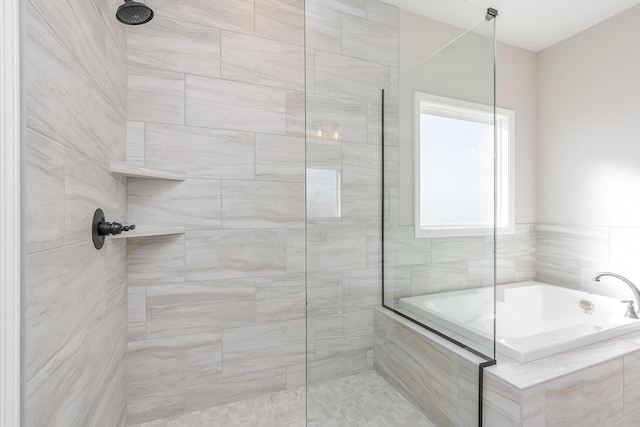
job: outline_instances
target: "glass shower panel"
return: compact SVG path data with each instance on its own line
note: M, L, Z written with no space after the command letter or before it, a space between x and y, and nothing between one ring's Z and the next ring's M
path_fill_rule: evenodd
M495 336L495 299L494 295L496 208L495 188L501 184L496 181L495 107L495 64L494 19L483 20L391 83L383 92L383 136L383 297L385 306L410 319L490 359L494 358Z

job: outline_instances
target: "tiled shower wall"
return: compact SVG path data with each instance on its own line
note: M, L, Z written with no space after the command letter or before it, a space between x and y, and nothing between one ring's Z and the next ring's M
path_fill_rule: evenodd
M128 411L130 423L156 419L303 385L305 380L305 302L304 261L305 191L303 0L187 0L183 1L155 0L155 19L143 26L127 29L128 88L128 161L187 172L186 182L128 179L128 221L135 223L186 223L187 234L131 240L128 249L129 309L128 382Z
M125 215L125 182L109 173L109 160L124 160L126 146L125 133L126 73L124 29L113 17L119 2L110 0L64 1L31 0L25 3L26 114L26 253L23 324L24 336L24 426L121 426L125 424L126 362L126 241L109 239L99 252L93 247L90 230L94 210L100 206L110 220L122 220Z

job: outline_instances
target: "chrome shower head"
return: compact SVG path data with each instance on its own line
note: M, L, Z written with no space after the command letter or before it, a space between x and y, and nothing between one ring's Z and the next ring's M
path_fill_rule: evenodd
M116 15L117 20L122 23L128 25L140 25L148 22L153 18L154 14L152 9L143 3L141 3L131 0L125 0L125 3L118 8Z

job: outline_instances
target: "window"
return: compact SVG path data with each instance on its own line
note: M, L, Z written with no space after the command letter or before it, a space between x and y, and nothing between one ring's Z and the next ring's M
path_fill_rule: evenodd
M493 107L421 93L415 93L416 151L416 172L415 191L416 237L488 235L493 233L494 213L494 137ZM495 203L496 225L501 233L512 233L514 227L513 190L514 127L515 115L512 110L496 109L497 129L495 151Z

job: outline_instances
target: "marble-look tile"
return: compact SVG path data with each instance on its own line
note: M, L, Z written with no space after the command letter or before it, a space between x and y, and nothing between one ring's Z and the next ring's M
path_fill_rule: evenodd
M522 396L522 427L535 427L545 425L546 419L546 404L545 400L546 394L545 385L534 387L523 391Z
M312 318L337 314L341 312L343 305L342 300L343 296L342 283L343 281L342 272L322 272L318 273L309 273L306 278L307 306L307 315Z
M126 300L127 284L127 243L126 239L107 239L104 246L105 256L105 283L104 306L123 304Z
M377 103L366 103L367 123L367 143L378 146L382 145L382 115L381 106ZM384 147L385 158L390 151L388 147ZM387 180L392 177L389 176L385 176L385 182L389 184L389 186L391 182ZM385 174L391 173L385 167Z
M177 2L170 0L154 0L154 9L159 17L171 18L182 21L195 23L225 30L234 31L250 34L254 33L254 4L253 0L236 0L232 2L225 0L201 0L181 1Z
M104 306L105 278L105 261L104 252L97 252L90 241L26 256L26 270L24 327L25 331L24 350L25 358L24 367L26 380L30 379L84 327Z
M381 151L380 147L364 144L347 143L342 145L342 182L346 185L365 185L380 186L381 182Z
M220 374L222 367L222 341L220 333L202 333L128 343L128 396L140 396L179 389L194 384L213 379Z
M158 16L146 25L128 28L127 33L127 58L129 64L183 73L187 73L213 77L220 77L220 30L218 29L183 21Z
M287 135L304 137L306 129L306 104L304 92L301 92L288 90L286 96Z
M193 385L186 388L186 410L191 411L205 408L230 402L234 402L283 390L286 388L286 373L285 369L272 369L226 378L220 379L214 382L204 383ZM248 408L243 408L246 413Z
M377 230L372 229L367 231L367 268L376 268L381 269L382 259L382 231L380 226Z
M315 51L307 47L305 50L305 86L307 94L315 92Z
M390 4L379 0L367 0L367 12L366 16L368 20L378 22L395 27L399 27L399 7Z
M127 314L127 320L128 342L144 340L146 337L146 331L147 327L146 320L146 287L141 286L139 287L129 287L127 291L128 293L127 305L128 309Z
M367 139L367 121L365 104L357 101L324 96L308 93L307 96L306 116L307 120L307 132L309 137L316 138L321 142L325 139L365 143Z
M159 123L185 125L185 75L181 73L171 72L136 66L128 66L127 102L127 120L137 121L160 122Z
M404 227L385 227L384 232L384 259L385 265L397 266L414 265L421 265L429 262L431 250L431 239L415 239L414 227L406 226Z
M323 360L353 354L358 354L365 353L373 348L373 312L369 309L364 310L342 313L330 316L316 318L315 323L314 344L315 360Z
M306 387L306 363L304 364L296 365L288 367L286 369L287 384L286 385L288 389L299 387Z
M334 10L340 12L348 14L362 17L366 17L366 0L311 0L310 3L320 5Z
M185 388L176 388L156 393L140 396L127 396L127 420L129 424L139 423L150 420L154 420L182 413L185 411Z
M513 259L508 259L512 262L508 262L507 259L502 258L495 261L491 259L473 260L468 262L468 286L471 288L493 286L495 284L514 283ZM497 270L499 264L503 274L498 278ZM510 274L504 270L509 270Z
M411 294L415 296L440 292L460 290L468 287L468 262L444 262L435 264L428 264L417 266L411 266Z
M221 225L221 182L217 180L197 179L188 179L184 181L169 181L129 178L128 183L128 207L127 222L132 223L156 224L169 223L185 224L188 230L209 229L219 229Z
M483 404L485 408L495 411L496 414L506 419L513 425L519 425L521 420L522 392L516 388L489 373L484 376L483 393ZM487 421L491 422L491 417Z
M640 352L636 352L624 356L623 362L624 388L623 392L624 398L624 415L627 416L640 411Z
M255 35L261 37L286 43L304 46L304 33L305 15L304 2L297 0L255 0Z
M520 389L525 389L534 386L539 385L568 373L572 370L566 366L557 363L544 358L525 363L521 363L500 354L497 354L498 364L485 369L505 381Z
M186 274L188 282L206 281L219 279L240 278L280 275L284 274L287 266L286 253L286 230L268 230L232 230L187 232L186 251Z
M610 246L611 263L626 266L637 266L637 261L640 256L640 228L622 227L610 227Z
M536 255L531 255L523 257L515 257L515 281L517 282L531 280L536 280Z
M286 91L277 89L237 82L187 75L186 80L186 113L188 125L205 127L277 134L286 134Z
M141 164L145 164L145 123L143 122L127 121L126 163Z
M305 178L305 141L302 137L270 135L266 134L255 134L255 172L257 180L276 181L304 182Z
M54 248L61 245L65 236L65 222L64 218L65 208L65 176L64 147L56 142L37 132L27 129L26 158L26 178L28 185L25 195L26 210L25 214L26 252L30 253Z
M146 163L150 166L164 167L186 172L189 178L232 179L254 179L254 143L253 134L246 132L230 131L147 123L145 131L146 136L145 147Z
M360 228L343 226L317 226L307 229L307 272L328 271L334 271L366 268L366 230Z
M392 265L388 266L385 265L383 284L384 288L384 304L393 308L397 308L398 300L400 298L412 296L411 273L411 267L397 267Z
M342 143L334 141L326 141L307 137L306 144L306 160L307 176L312 169L320 169L341 171L342 167Z
M222 181L222 225L223 229L290 228L304 228L305 222L305 197L304 184L300 183L266 182L252 181Z
M512 234L498 234L496 238L496 244L495 251L497 257L506 257L527 256L532 254L531 248L532 244L532 239L535 243L535 234L531 232L529 224L515 224L515 232Z
M256 278L256 323L265 323L301 319L305 319L306 292L305 294L305 276L301 274L284 276L262 277Z
M305 319L265 324L233 329L226 329L223 333L223 374L225 378L295 365L303 363L305 359ZM261 363L256 363L257 359Z
M164 285L146 287L146 323L147 339L193 334L255 324L256 318L256 284L254 279L233 280L208 282L178 286Z
M580 262L575 260L557 257L553 257L538 255L536 258L536 280L545 283L574 288L579 288L580 282Z
M333 358L309 361L307 371L307 384L310 385L329 380L359 373L367 370L367 357L366 353L359 353L357 354L341 356Z
M341 13L325 7L320 6L315 2L307 2L305 12L305 21L306 25L305 29L306 45L307 49L315 49L340 54L342 41Z
M485 257L485 241L484 237L452 237L448 238L437 238L431 239L431 262L443 262L460 261L481 259Z
M130 287L163 284L173 285L185 283L185 235L171 235L167 236L148 237L129 239L127 252L128 272L128 283Z
M629 287L619 280L613 277L607 276L602 277L598 283L592 279L597 273L609 271L614 272L623 276L635 283L640 283L640 266L636 265L632 266L616 265L605 263L580 262L580 290L591 293L613 297L622 300L634 300L635 298Z
M305 267L306 259L306 233L304 229L286 229L286 274L292 274L305 273L306 265Z
M389 84L389 70L388 66L378 64L354 58L334 54L317 50L315 54L315 89L318 94L351 99L364 102L379 102L381 95L381 90Z
M273 87L300 91L304 91L304 51L302 47L237 33L222 31L222 41L221 76L225 79Z
M342 54L348 56L391 66L398 66L399 59L398 48L399 37L398 28L353 16L344 15L342 18Z
M342 224L346 224L351 223L355 225L365 225L370 228L376 229L380 229L382 208L380 201L382 196L380 186L362 185L346 185L341 185L341 218Z
M593 367L588 370L583 370L549 382L546 386L546 406L547 426L586 425L602 425L622 418L623 406L623 366L622 357Z
M545 225L537 225L536 230L536 245L538 254L548 257L558 257L595 262L609 262L609 227L569 226Z

